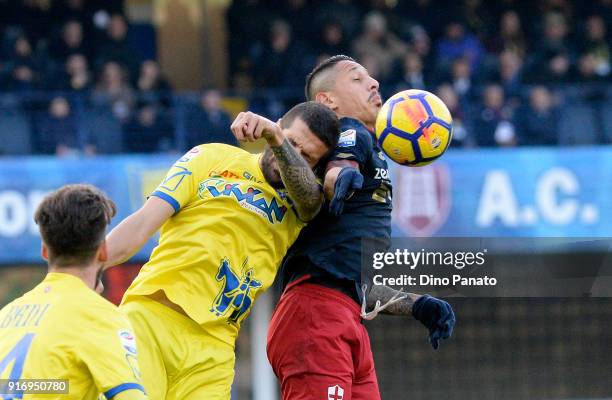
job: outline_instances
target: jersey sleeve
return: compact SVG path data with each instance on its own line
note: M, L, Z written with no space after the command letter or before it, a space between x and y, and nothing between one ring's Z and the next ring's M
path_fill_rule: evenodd
M338 143L331 156L331 160L347 160L354 161L363 166L367 161L373 150L372 136L363 125L355 123L356 124L349 124L343 123L342 126L343 131L341 132Z
M127 390L121 392L114 397L113 396L113 400L144 400L148 399L148 396L144 393L138 390Z
M158 197L167 202L174 208L176 213L183 207L197 194L199 182L212 171L218 163L220 155L223 151L218 144L208 144L194 147L174 163L167 173L164 179L151 195Z
M116 310L110 307L89 307L88 326L84 326L83 334L77 340L77 347L76 352L89 371L98 390L108 399L140 399L144 398L145 391L141 381L140 370L138 362L138 348L136 338L129 322Z

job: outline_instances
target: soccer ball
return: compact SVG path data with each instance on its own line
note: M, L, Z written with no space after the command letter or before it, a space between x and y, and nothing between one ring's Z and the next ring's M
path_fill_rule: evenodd
M388 99L381 109L377 117L375 128L376 137L381 148L391 159L400 164L410 166L422 166L431 163L445 152L452 139L452 117L446 105L435 95L426 91L413 89L400 92Z

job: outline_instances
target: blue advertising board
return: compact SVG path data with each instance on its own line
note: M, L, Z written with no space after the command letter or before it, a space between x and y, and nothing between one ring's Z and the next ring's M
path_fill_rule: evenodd
M432 165L420 168L409 168L391 165L391 174L394 186L393 236L564 237L612 237L612 147L536 148L450 151ZM118 214L113 223L117 223L141 206L150 192L155 188L177 156L169 155L130 155L61 160L53 157L12 157L0 159L0 264L40 262L40 239L32 216L37 204L46 193L67 183L87 182L102 188L118 205ZM140 261L146 260L157 240L152 239L134 258Z

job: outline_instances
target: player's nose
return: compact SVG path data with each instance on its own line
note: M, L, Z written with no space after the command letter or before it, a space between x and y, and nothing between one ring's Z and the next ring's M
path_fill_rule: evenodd
M378 92L379 88L379 83L375 78L371 77L370 76L369 89L370 91L374 90Z

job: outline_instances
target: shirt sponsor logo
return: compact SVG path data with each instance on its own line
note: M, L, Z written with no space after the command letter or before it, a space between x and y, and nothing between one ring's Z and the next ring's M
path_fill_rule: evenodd
M280 205L276 198L268 199L262 191L245 183L231 183L219 178L210 178L200 183L199 190L199 197L202 198L208 194L215 198L222 196L234 198L241 207L265 217L271 223L278 223L282 222L288 208L284 205Z
M221 172L216 171L212 171L209 173L209 177L218 177L231 178L238 179L241 177L235 173L228 170L225 170Z
M338 143L338 147L348 147L355 146L356 142L356 130L352 129L349 129L341 133L339 137Z

